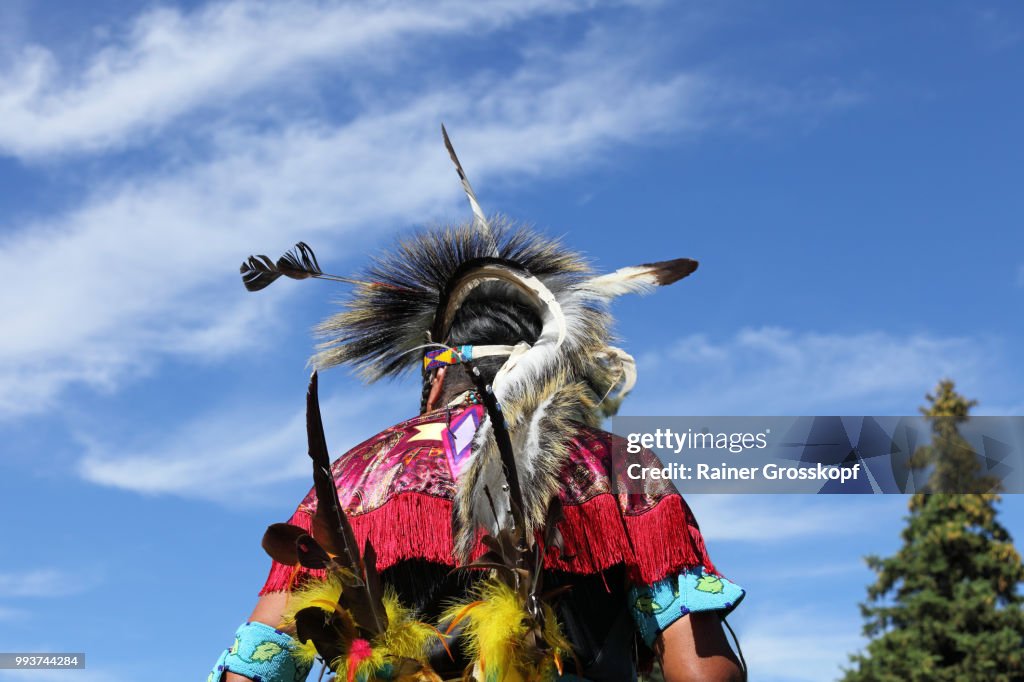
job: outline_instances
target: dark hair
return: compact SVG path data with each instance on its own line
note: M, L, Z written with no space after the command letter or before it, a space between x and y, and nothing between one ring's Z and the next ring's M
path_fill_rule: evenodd
M512 300L483 300L470 297L456 313L447 340L452 345L473 344L486 345L513 345L521 341L535 342L541 332L541 319L537 311L523 302Z
M539 313L526 303L511 299L499 299L470 296L456 312L446 341L447 345L514 345L522 341L533 344L540 335L542 323ZM455 365L448 368L445 378L445 386L442 395L445 402L473 385L464 365ZM503 356L483 358L474 362L489 383L505 361ZM421 403L421 413L425 409L430 390L428 375L424 375Z

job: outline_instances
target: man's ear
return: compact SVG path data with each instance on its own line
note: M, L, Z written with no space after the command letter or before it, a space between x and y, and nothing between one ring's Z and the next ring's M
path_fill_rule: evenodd
M445 374L447 367L442 367L437 369L431 381L431 388L426 405L426 411L429 412L435 409L443 391Z

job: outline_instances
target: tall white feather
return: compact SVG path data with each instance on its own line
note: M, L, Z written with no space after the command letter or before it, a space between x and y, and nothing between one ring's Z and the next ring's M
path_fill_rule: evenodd
M642 266L628 266L608 274L593 278L587 283L588 288L600 296L606 298L613 298L623 295L634 293L646 293L657 286L657 279L654 273L649 268Z
M603 299L609 299L632 293L647 293L655 287L671 284L687 276L697 269L697 262L686 258L641 265L624 267L608 274L592 278L586 282L585 287L590 294Z

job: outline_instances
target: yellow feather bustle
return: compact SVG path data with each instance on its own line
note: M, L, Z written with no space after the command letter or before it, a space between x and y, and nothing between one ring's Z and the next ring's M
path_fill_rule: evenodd
M309 580L291 592L282 616L281 627L290 629L294 627L296 614L307 607L316 606L326 611L331 609L330 604L337 604L342 591L343 575L339 572L332 572L321 580ZM306 664L312 664L317 656L316 648L311 640L301 643L296 639L293 644L292 653L297 660Z
M388 618L389 626L379 638L379 645L394 656L419 660L426 657L434 640L439 638L444 644L445 636L434 627L417 619L413 610L402 605L393 589L387 587L383 601Z
M402 605L396 593L389 586L383 596L383 603L387 616L388 626L384 632L370 641L370 654L359 661L355 668L355 678L361 681L370 682L394 678L382 676L395 661L408 660L426 662L433 641L438 638L446 648L445 636L432 626L419 620L413 610ZM312 580L292 592L283 615L282 626L287 627L294 625L296 614L305 608L316 607L328 612L340 608L338 602L347 576L341 572L331 571L324 580ZM300 661L310 663L317 657L317 652L311 640L303 644L296 641L292 654ZM415 680L424 682L441 681L427 668L402 679ZM329 662L331 668L337 671L347 671L349 661L340 659Z
M484 581L474 592L475 601L454 603L442 615L442 622L448 625L449 631L464 622L461 635L467 652L474 660L473 672L465 678L479 682L552 682L559 676L563 657L572 655L572 647L562 633L553 611L545 604L545 625L542 637L549 648L545 651L526 645L531 619L521 597L508 585L493 578Z

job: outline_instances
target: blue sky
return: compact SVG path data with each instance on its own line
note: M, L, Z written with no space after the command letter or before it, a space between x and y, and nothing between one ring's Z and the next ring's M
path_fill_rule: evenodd
M616 304L622 342L639 360L640 382L625 411L632 414L909 414L941 376L952 376L985 414L1024 414L1024 220L1024 89L1024 9L1014 2L852 3L467 2L344 4L311 2L9 2L0 11L0 295L0 498L7 521L0 530L0 650L87 651L89 670L55 675L0 672L0 680L58 680L200 679L250 608L268 565L258 544L266 524L285 519L309 486L301 415L313 324L329 314L342 291L326 283L283 283L254 296L240 286L236 267L251 252L279 254L301 239L313 245L328 271L349 273L402 230L469 216L438 132L445 121L484 206L563 237L605 269L681 255L702 261L695 276L657 295ZM733 619L757 680L826 680L860 643L858 604L871 577L860 557L896 549L905 499L718 496L692 499L718 565L751 593ZM415 410L419 391L409 383L362 387L342 369L320 379L329 441L338 452ZM1024 536L1024 500L1010 495L1001 516L1019 542Z

